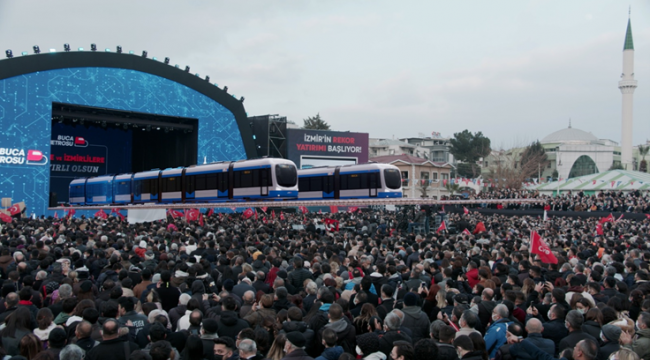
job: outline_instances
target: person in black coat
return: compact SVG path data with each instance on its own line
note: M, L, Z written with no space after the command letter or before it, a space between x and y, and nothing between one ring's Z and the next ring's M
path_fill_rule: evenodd
M381 303L376 309L378 315L383 322L387 314L393 310L395 304L395 300L393 299L394 289L392 286L386 284L381 287Z
M217 334L221 337L228 337L235 339L238 333L243 329L250 327L248 322L239 318L236 312L237 304L234 298L227 296L222 299L222 310L221 315L218 321L218 327Z
M596 339L590 335L582 331L581 329L584 319L581 313L576 310L572 310L566 315L565 323L568 324L569 334L560 341L558 350L562 351L566 349L573 349L579 341L586 339L592 340L597 343Z
M138 350L139 348L137 344L128 340L128 337L120 337L119 332L119 323L115 320L111 319L104 322L102 329L102 342L87 352L86 357L87 360L129 360L129 355L134 351Z
M602 337L598 340L601 340L601 345L597 355L597 360L607 360L611 354L619 350L620 349L619 340L622 331L620 327L613 325L604 325L602 328Z
M555 354L555 343L550 339L546 339L542 337L542 332L544 328L540 320L535 318L531 318L526 325L526 330L528 334L526 339L532 343L536 346L541 350L552 356ZM529 353L522 353L518 355L517 359L526 360L533 360Z
M568 331L564 323L564 310L561 306L557 305L553 305L549 311L549 319L551 320L543 324L544 328L542 332L542 337L553 341L555 345L555 355L559 354L560 348L559 349L560 341L568 335Z

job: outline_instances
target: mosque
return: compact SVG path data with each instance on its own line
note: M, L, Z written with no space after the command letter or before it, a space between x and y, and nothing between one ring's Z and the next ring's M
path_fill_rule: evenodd
M569 127L554 132L539 140L546 153L548 162L546 166L538 169L539 183L548 179L568 179L602 172L615 168L621 168L625 170L637 170L641 159L637 147L632 147L632 136L633 94L638 82L634 79L634 50L630 18L628 21L623 52L623 71L619 84L619 88L622 94L622 113L621 124L622 128L621 143L607 139L600 139L589 132L573 128L569 119ZM483 176L487 177L494 166L504 166L504 163L511 163L516 168L524 148L495 151L484 160L483 169Z

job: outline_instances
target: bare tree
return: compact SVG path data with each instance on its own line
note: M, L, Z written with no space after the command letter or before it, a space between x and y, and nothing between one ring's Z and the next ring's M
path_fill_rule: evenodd
M535 176L540 168L545 168L548 163L547 156L538 141L525 148L520 148L508 150L492 151L493 164L489 168L489 177L499 180L494 182L496 186L514 189L521 189L524 182L528 179Z

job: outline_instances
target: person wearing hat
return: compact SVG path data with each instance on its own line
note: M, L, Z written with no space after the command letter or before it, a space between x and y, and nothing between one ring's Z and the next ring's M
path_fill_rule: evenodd
M386 355L380 351L380 339L377 333L371 332L358 336L357 335L357 339L356 354L363 356L363 360L386 360Z
M306 345L306 340L303 334L299 332L295 331L293 332L287 333L286 337L287 339L285 343L284 350L286 354L281 360L315 360L307 354L304 349Z
M147 243L145 240L141 240L137 246L135 248L134 246L134 251L140 258L144 258L145 256L146 251Z
M620 327L613 325L608 324L603 326L601 332L600 339L602 343L597 356L597 360L607 360L611 354L619 350L620 349L619 340L622 331Z
M404 317L402 326L411 329L413 344L420 340L428 337L430 322L427 314L422 311L420 306L418 306L418 301L419 295L409 292L404 296L403 309Z

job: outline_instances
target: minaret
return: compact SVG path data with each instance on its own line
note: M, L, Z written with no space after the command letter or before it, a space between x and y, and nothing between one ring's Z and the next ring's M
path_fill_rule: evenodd
M619 88L622 94L622 122L621 145L621 164L624 169L629 170L633 170L632 148L633 114L633 94L637 86L637 82L634 78L634 52L631 25L631 21L629 17L623 52L623 71L619 84Z

